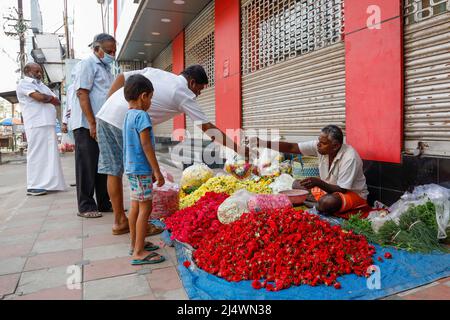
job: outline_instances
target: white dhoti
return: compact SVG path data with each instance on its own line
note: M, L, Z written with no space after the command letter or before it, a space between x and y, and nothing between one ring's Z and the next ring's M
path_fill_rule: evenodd
M27 153L27 189L42 189L50 191L58 191L66 190L66 185L62 169L55 126L44 126L26 129L26 135L28 144Z

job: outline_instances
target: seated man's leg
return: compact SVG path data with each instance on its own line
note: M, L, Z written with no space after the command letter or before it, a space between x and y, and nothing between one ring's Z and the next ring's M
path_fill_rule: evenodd
M326 194L319 199L318 204L318 208L319 212L329 215L339 212L342 206L342 202L341 197L337 194Z

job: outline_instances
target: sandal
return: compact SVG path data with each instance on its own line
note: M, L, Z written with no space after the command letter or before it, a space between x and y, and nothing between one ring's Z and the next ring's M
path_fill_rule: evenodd
M113 228L112 233L114 235L122 235L130 232L129 226L128 224L125 228L114 230Z
M160 263L165 261L165 257L153 252L142 259L135 259L131 261L131 265L136 265L155 264ZM156 260L152 260L150 259L156 257L159 256L160 258Z
M149 223L146 236L151 236L159 234L163 232L164 230L164 228L158 227L154 225L151 223Z
M154 244L150 242L145 242L144 249L146 251L155 251L159 249L161 248L159 246ZM133 251L135 250L131 249L130 248L129 255L133 255Z
M103 216L102 213L95 211L88 211L90 212L77 213L77 214L79 217L88 218L99 218Z

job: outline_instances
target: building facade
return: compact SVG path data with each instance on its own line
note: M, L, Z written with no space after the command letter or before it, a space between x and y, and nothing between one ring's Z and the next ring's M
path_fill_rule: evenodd
M210 78L210 83L198 100L205 113L220 129L278 129L282 139L289 141L302 141L316 138L322 127L328 124L336 124L344 129L347 142L356 148L363 159L372 201L376 199L389 204L415 185L436 182L450 188L450 32L450 0L240 0L188 1L114 0L114 24L119 46L119 59L125 71L151 66L178 73L187 65L198 63L204 66ZM192 129L194 124L183 115L157 128L157 136L170 137L175 128Z

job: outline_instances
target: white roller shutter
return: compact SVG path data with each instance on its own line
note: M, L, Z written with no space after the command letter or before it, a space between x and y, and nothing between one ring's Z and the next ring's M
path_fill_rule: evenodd
M404 36L405 60L405 109L404 116L405 150L411 152L418 147L419 141L427 145L424 150L424 154L450 156L450 1L435 0L425 8L423 1L415 1L410 6L406 6L406 20Z
M215 80L214 27L215 23L214 14L214 1L211 1L185 30L185 62L186 66L194 64L199 64L204 67L209 79L208 87L203 90L201 94L197 99L199 105L212 123L215 123ZM192 137L198 138L202 138L202 130L194 130L194 125L191 119L186 115L186 128ZM197 131L197 134L193 134Z
M345 48L342 39L343 22L342 13L343 1L329 0L278 0L274 1L262 0L243 0L242 9L242 61L243 69L242 86L243 130L260 129L279 130L280 135L288 141L299 141L317 138L321 128L329 124L336 124L345 130Z
M173 63L173 59L172 42L155 58L152 64L153 67L170 72L172 72ZM173 119L169 120L156 126L154 131L156 137L160 137L171 138L173 130Z

